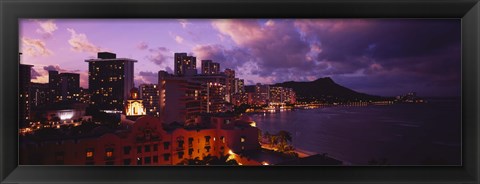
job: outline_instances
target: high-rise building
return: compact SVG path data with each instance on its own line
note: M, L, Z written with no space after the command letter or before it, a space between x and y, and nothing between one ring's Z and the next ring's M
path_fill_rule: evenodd
M216 75L201 75L191 76L187 79L201 83L205 90L204 89L203 98L204 96L203 102L205 105L205 112L212 113L221 112L225 112L225 104L227 101L226 78L227 79L225 74L220 74Z
M201 74L206 75L211 75L220 74L220 64L212 61L213 60L202 60L201 69Z
M245 93L244 80L245 79L240 79L236 80L236 93Z
M174 75L183 76L187 74L195 73L196 75L196 57L186 55L188 54L186 53L175 53L174 56Z
M147 116L148 115L150 115L158 117L160 116L160 107L159 103L160 99L160 94L158 86L158 84L143 84L139 86L140 90L140 95L143 101L143 104L146 109Z
M19 121L20 127L24 127L24 126L28 125L30 117L30 112L31 108L30 101L30 92L31 70L33 66L34 65L31 65L19 64L19 117Z
M49 84L47 83L35 83L31 82L30 90L31 104L32 108L34 108L47 104L49 97L48 98L49 92Z
M49 103L53 103L63 101L79 101L80 85L80 74L74 73L60 73L54 70L52 70L48 72L49 74L49 85Z
M89 59L84 61L89 63L89 90L91 94L91 105L104 112L123 113L124 105L129 95L130 89L134 88L134 64L136 60L125 58L116 58L116 54L107 52L98 52L98 59Z
M231 102L231 96L236 93L235 88L236 90L235 83L235 71L227 68L227 69L224 70L224 73L226 77L226 101Z
M261 83L257 83L255 87L255 96L254 98L255 104L259 105L263 105L268 104L270 97L270 86L268 85L262 85Z
M196 117L203 111L202 96L202 91L204 91L204 88L201 82L195 81L190 79L169 74L165 71L159 71L158 78L158 83L160 100L159 101L160 113L160 117L165 123L169 124L175 122L189 124L194 122Z
M49 72L48 70L49 81L48 79L49 90L49 94L48 103L53 103L58 102L62 100L61 89L61 85L60 81L59 72L54 70L50 70Z

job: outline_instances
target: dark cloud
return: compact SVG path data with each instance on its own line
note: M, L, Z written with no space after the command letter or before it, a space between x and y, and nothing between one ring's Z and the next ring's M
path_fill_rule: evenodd
M158 73L156 72L141 72L138 74L146 79L146 81L147 81L151 83L157 83L158 81Z
M221 21L214 22L214 27L220 31L223 34L230 36L234 42L238 44L242 50L247 50L252 57L250 61L255 61L258 67L262 69L254 72L262 77L266 77L274 75L283 75L277 70L288 69L292 69L297 72L314 67L314 63L310 62L306 62L306 56L310 51L310 43L302 39L301 40L301 35L294 26L294 21L290 20L270 20L264 23L256 20L223 20Z
M246 50L241 48L236 48L228 49L221 45L216 44L214 45L200 45L193 48L193 55L197 56L197 62L200 62L196 65L200 65L201 60L212 60L216 62L220 63L222 69L228 68L235 69L243 65L247 62L255 58Z
M38 72L32 67L31 70L31 79L37 79L37 77L41 77L41 74Z
M158 65L162 65L172 60L172 58L173 58L169 52L169 49L168 49L164 47L160 47L156 48L147 50L149 51L149 55L147 57L148 60Z
M62 72L66 70L60 68L60 66L56 65L50 65L43 67L44 70L51 71L57 71Z
M353 88L376 94L384 92L390 95L398 91L408 90L417 91L432 95L460 95L461 47L461 34L460 19L379 19L374 20L356 19L345 20L335 19L311 20L271 20L267 21L247 20L225 20L213 22L213 26L223 34L233 40L237 45L235 49L245 52L243 62L253 62L255 67L250 67L250 73L263 78L272 77L271 82L280 82L292 80L311 80L319 77L332 76ZM227 49L222 46L211 45L198 48L198 52L229 65L240 67L241 65L231 59L229 55L237 53L231 48Z

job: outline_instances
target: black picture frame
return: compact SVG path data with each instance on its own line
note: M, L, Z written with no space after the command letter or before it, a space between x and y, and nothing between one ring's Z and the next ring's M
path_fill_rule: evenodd
M478 0L330 0L325 1L315 0L286 1L274 0L247 0L243 1L225 0L182 0L178 1L168 0L159 1L147 0L113 0L0 0L0 41L1 45L0 54L0 80L0 179L2 183L212 183L368 183L479 183L479 127L478 123L479 103L479 85L480 27L480 4ZM255 167L245 166L232 167L216 166L183 167L179 166L153 167L113 166L18 166L18 133L17 124L18 94L18 18L462 18L462 162L463 166L370 166L328 167L306 166Z

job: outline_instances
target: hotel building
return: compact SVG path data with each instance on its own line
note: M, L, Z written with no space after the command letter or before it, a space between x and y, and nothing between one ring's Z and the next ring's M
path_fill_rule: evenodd
M134 87L134 64L136 60L125 58L116 58L116 54L105 52L98 52L98 59L89 59L84 61L89 63L89 88L91 95L91 106L95 107L104 112L123 113L124 105L129 95L129 91Z
M158 84L143 84L139 86L140 91L140 95L143 101L143 104L146 109L147 116L148 115L150 115L158 117L160 116L160 110L159 112L160 106L159 102L160 100L160 94Z
M37 165L43 165L48 164L57 165L173 165L182 164L185 159L203 158L207 156L224 156L230 153L240 153L251 150L257 150L261 147L258 142L258 128L251 126L252 122L248 122L240 118L232 116L206 116L197 118L197 126L193 127L164 124L159 117L144 116L136 120L134 124L124 129L113 132L102 133L102 127L98 127L91 132L80 136L72 136L60 139L40 138L35 141L25 139L22 135L21 139L20 164ZM233 157L240 163L242 159Z
M50 91L49 99L52 100L48 102L53 103L54 103L62 101L80 101L80 95L79 97L80 89L80 75L76 73L60 73L57 71L52 70L52 71L47 72L49 73L49 85Z
M19 111L19 119L20 127L24 127L24 126L28 125L28 121L30 120L30 114L31 106L30 102L31 102L30 98L31 98L30 94L31 72L32 65L28 65L20 64L19 67L19 100L18 98L19 107L18 105Z
M198 116L204 109L204 104L202 104L202 93L204 90L202 83L185 78L169 74L165 71L159 71L158 78L159 104L160 116L164 122L169 123L177 122L182 123L189 124L193 122L196 116Z
M174 53L174 75L181 76L183 76L189 74L193 71L196 71L196 57L186 55L188 54L186 53Z
M220 64L212 61L213 60L202 60L201 63L201 74L204 75L213 75L220 74Z

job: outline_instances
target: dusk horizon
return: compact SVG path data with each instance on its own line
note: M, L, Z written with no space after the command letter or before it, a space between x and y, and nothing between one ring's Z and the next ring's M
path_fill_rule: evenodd
M336 165L461 165L461 83L461 23L459 19L123 19L72 19L38 20L22 19L20 23L19 78L19 156L21 165L248 165L256 166L311 165L325 166Z
M25 19L20 22L20 43L22 55L21 63L35 65L32 69L32 82L48 83L48 70L80 73L80 87L88 88L88 64L85 60L96 58L96 54L103 51L116 53L119 58L129 58L139 61L135 66L135 85L156 83L158 71L163 70L173 73L173 53L185 53L197 57L197 61L208 60L219 63L222 71L227 68L237 71L237 76L245 80L245 85L272 84L290 81L312 81L329 76L338 84L362 93L381 96L395 96L411 92L415 92L422 97L445 97L460 96L461 77L460 72L461 63L460 58L460 20L452 19L441 20L429 19L317 19L211 20L207 19L149 20L68 19L48 20L29 20Z

